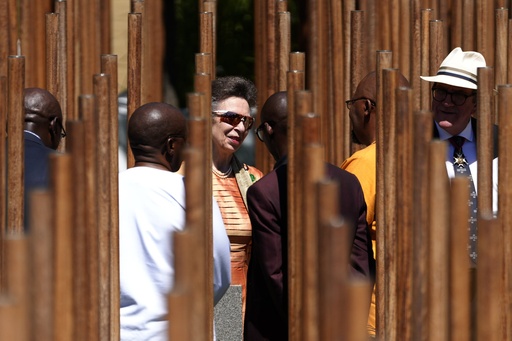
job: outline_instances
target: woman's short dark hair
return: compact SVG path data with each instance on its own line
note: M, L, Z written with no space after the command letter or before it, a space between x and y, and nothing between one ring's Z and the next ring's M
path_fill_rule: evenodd
M226 76L224 77L219 77L212 81L212 106L216 106L219 102L231 97L237 97L245 99L248 103L251 111L255 110L257 102L257 89L253 82L243 77L237 76Z

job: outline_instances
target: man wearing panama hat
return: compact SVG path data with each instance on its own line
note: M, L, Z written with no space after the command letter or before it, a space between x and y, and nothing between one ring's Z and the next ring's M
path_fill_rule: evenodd
M477 156L476 129L477 121L474 117L477 109L477 69L486 66L485 58L479 53L472 51L463 51L458 46L442 61L436 76L421 76L421 79L432 83L432 110L434 118L434 137L449 141L446 162L449 178L460 175L470 176L470 191L474 192L474 196L476 199L477 179ZM469 234L469 252L470 266L475 268L477 259L476 248L476 200L472 200ZM497 127L494 127L495 151L493 163L493 211L497 212Z

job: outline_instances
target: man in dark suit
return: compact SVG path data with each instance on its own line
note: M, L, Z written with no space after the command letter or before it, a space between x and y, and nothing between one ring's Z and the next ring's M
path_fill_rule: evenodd
M277 162L274 170L253 184L247 192L248 209L253 233L253 248L248 273L247 300L244 335L246 341L261 340L288 340L287 262L287 160L287 97L286 92L279 92L269 97L263 107L261 114L262 123L256 131L258 138L263 141ZM352 232L353 242L350 257L350 269L352 274L374 280L375 266L368 226L366 220L366 206L361 186L355 176L333 165L326 163L326 175L340 183L340 213L349 221L353 221Z
M30 191L36 188L44 188L48 186L49 178L48 156L57 149L62 138L66 136L62 121L62 111L59 103L55 97L48 91L40 88L28 88L24 90L24 107L25 113L24 136L24 157L25 173L24 177L25 195L25 226L27 226L28 219L27 214L29 212L27 199Z

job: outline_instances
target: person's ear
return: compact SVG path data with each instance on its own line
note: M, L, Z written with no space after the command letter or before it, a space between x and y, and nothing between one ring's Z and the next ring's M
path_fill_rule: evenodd
M268 135L271 136L273 135L273 127L269 124L267 123L269 122L265 122L265 128L267 132Z

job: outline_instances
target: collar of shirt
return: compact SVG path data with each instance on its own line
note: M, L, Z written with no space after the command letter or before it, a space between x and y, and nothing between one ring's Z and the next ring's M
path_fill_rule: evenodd
M38 136L38 135L33 132L28 130L24 130L24 132L28 133L36 137L40 140L42 139Z
M462 132L457 135L461 136L472 142L474 141L474 133L472 129L471 119L465 128ZM440 140L446 140L453 136L449 133L442 129L437 122L433 122L435 123L439 133L439 136Z

